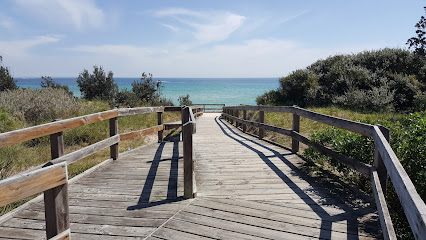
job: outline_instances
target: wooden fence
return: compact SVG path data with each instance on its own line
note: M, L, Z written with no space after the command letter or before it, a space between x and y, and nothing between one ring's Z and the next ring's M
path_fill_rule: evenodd
M68 182L67 165L104 149L110 146L110 155L113 160L117 160L119 156L118 147L120 140L126 140L158 132L158 141L163 141L163 132L165 124L163 122L163 112L178 111L182 113L182 122L175 123L174 127L183 127L184 162L184 197L191 198L195 195L193 167L193 154L192 135L195 131L195 117L201 115L203 109L199 107L140 107L138 108L126 108L116 109L69 119L63 120L0 134L0 148L40 137L50 135L51 153L51 161L31 169L25 172L0 181L0 207L8 204L39 193L44 192L46 227L46 234L48 239L70 239L68 196ZM71 153L64 155L63 131L98 122L109 119L109 127L110 137ZM150 128L118 134L118 117L149 113L157 113L158 125Z
M396 239L395 233L386 203L385 198L385 192L387 179L389 175L400 201L411 228L416 239L423 239L426 235L426 205L420 197L415 188L394 152L389 144L389 130L379 125L375 126L326 115L314 112L295 106L228 106L223 108L222 117L239 127L245 132L248 126L259 128L259 137L261 140L264 136L264 130L268 130L286 135L292 137L292 144L291 151L296 154L299 150L299 141L314 148L318 151L337 160L343 164L371 178L374 195L383 232L384 239ZM372 166L340 153L320 144L312 142L306 137L300 134L300 116L319 122L374 138L375 145L374 164ZM264 112L280 112L293 114L293 125L291 130L265 124ZM259 116L258 121L251 121L247 119L247 111L259 111ZM242 111L242 118L240 118L240 111Z
M223 106L224 108L225 104L206 104L203 103L199 104L194 104L191 106L196 107L202 107L204 112L211 112L211 113L215 112L219 112L219 113L223 111Z

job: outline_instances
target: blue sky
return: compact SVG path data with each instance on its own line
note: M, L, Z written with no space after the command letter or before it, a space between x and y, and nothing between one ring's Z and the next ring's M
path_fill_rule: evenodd
M414 25L424 13L423 7L426 1L416 0L361 0L353 1L303 0L299 1L281 0L216 0L212 1L202 0L163 0L159 1L113 0L1 0L0 5L0 54L3 58L3 64L9 67L14 77L38 77L44 75L55 77L76 77L84 69L91 70L93 65L102 65L104 69L113 71L116 77L138 77L143 72L150 72L156 77L279 77L297 69L306 67L317 59L340 53L350 53L387 47L406 48L405 41L416 34Z

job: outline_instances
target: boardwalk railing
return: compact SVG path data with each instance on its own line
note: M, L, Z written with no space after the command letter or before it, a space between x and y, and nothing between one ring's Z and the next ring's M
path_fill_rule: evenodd
M163 117L163 112L175 111L182 112L182 123L177 123L175 127L183 126L183 138L185 166L185 181L184 187L185 197L190 198L194 197L192 155L192 135L195 131L195 116L201 115L203 109L199 107L141 107L137 108L121 108L59 121L13 131L0 134L0 148L40 137L50 135L51 153L51 161L33 168L25 172L0 181L0 207L44 191L46 227L47 238L62 239L70 239L68 199L68 184L67 165L104 149L110 146L110 155L113 160L118 160L118 146L120 140L126 140L158 132L158 141L162 141L164 128ZM110 137L71 153L64 155L63 131L98 122L109 120ZM157 112L158 125L150 128L118 134L118 117L149 113ZM187 176L191 175L190 180Z
M387 239L396 239L395 233L384 196L385 194L387 176L389 175L400 201L411 228L416 239L422 239L426 234L426 205L422 200L394 152L389 144L389 130L379 125L375 126L326 115L314 112L295 106L228 106L223 108L222 117L233 124L235 122L236 126L241 128L243 132L246 132L247 126L258 127L260 140L264 137L264 130L268 130L286 135L292 137L292 152L295 153L299 151L299 141L314 148L318 151L337 160L343 164L371 178L373 189L373 194L375 198L384 238ZM335 151L325 146L311 141L306 137L300 134L300 116L329 125L374 138L375 143L374 166L364 163ZM293 114L293 124L292 129L286 129L274 126L268 125L264 123L264 112L280 112ZM247 120L247 110L255 111L259 111L259 121L253 121ZM242 111L242 118L240 118L240 111Z
M206 104L202 103L200 104L193 104L192 107L202 107L204 112L209 112L214 113L212 112L217 112L219 113L223 111L223 107L225 107L225 104Z

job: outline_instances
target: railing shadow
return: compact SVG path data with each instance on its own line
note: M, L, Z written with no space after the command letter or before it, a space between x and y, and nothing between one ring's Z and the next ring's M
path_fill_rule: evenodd
M169 138L167 142L162 142L158 147L152 161L148 161L151 165L147 175L145 181L141 194L138 201L136 205L127 207L127 210L136 210L146 208L163 204L175 202L184 200L183 196L178 196L178 171L179 167L178 165L180 157L179 156L179 141L180 143L179 135ZM151 197L153 187L157 173L160 162L167 162L170 161L171 166L170 168L166 198L162 200L151 202L149 201ZM165 144L169 142L173 142L173 153L172 158L168 158L162 159L162 156Z
M326 204L330 196L335 196L340 194L338 192L334 193L325 187L320 189L314 185L318 185L316 179L308 176L295 166L286 158L286 154L282 154L256 141L254 141L234 131L231 127L224 123L222 119L216 116L215 121L225 135L254 152L263 160L265 164L273 170L282 180L289 187L321 218L320 234L318 238L325 239L331 239L332 227L333 222L343 221L347 221L347 239L359 239L359 224L356 216L362 215L374 212L372 209L359 206L355 210L353 206L345 205L343 201L339 206L345 212L335 215L331 215L316 202L307 194L283 172L268 158L274 157L278 158L300 177L313 186L312 189L316 194L326 199L324 203ZM267 156L261 151L247 144L247 141L273 153L271 156ZM377 228L363 225L362 228L367 232L377 234ZM324 193L324 189L329 192ZM228 133L225 129L226 128L230 133ZM231 136L231 133L236 136Z

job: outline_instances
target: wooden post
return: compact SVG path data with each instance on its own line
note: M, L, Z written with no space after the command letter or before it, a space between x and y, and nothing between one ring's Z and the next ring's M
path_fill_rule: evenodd
M239 110L235 110L235 115L238 119L239 117ZM237 129L239 126L239 122L237 121L235 121L235 125Z
M118 117L113 118L109 119L110 135L110 137L118 134ZM110 155L113 160L117 160L118 158L118 152L119 154L118 147L118 142L117 144L111 145L110 148Z
M264 111L259 111L259 123L264 123ZM259 127L259 139L262 139L264 136L264 129L263 129Z
M51 189L44 191L45 214L46 226L46 233L47 239L51 238L65 231L70 228L69 214L68 191L68 183L64 184ZM51 158L52 160L64 155L63 132L59 132L50 135L51 151Z
M293 114L293 125L292 130L299 133L300 131L300 116L296 114ZM299 141L298 141L294 138L292 138L292 151L293 153L297 153L299 150Z
M243 110L243 119L246 120L247 120L247 111L245 110ZM243 124L242 127L243 132L246 132L247 128L247 125L245 124Z
M182 132L183 146L184 168L184 198L194 198L193 174L193 151L192 132L193 128L192 123L188 123L190 119L189 107L182 108Z
M157 121L158 125L162 125L163 123L163 112L157 112ZM158 132L158 142L162 142L163 140L163 130L159 131Z
M387 180L387 176L388 176L386 168L382 158L379 153L377 147L375 147L374 156L374 166L376 169L379 178L383 193L386 197ZM377 125L385 138L389 142L390 135L389 134L389 129L383 126L379 125Z

